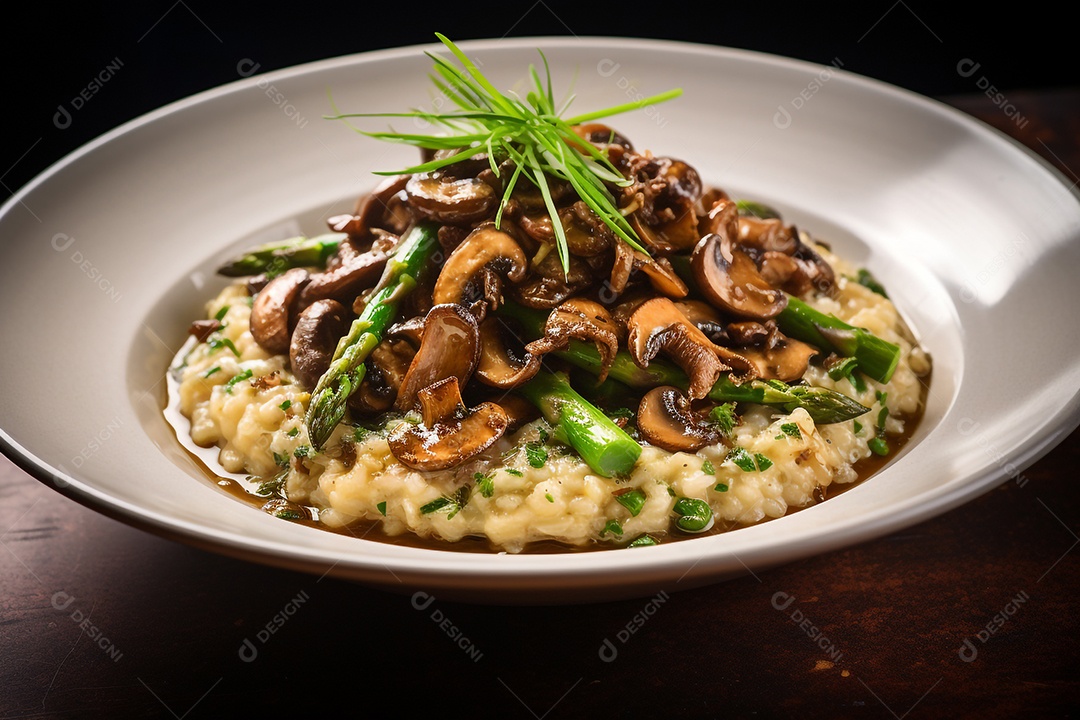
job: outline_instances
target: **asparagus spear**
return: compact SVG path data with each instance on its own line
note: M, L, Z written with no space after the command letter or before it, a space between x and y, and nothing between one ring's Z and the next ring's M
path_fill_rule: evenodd
M360 315L354 320L348 334L340 340L329 368L320 379L313 392L306 419L311 445L320 450L344 416L346 403L349 397L358 387L365 374L364 362L380 341L383 332L393 321L400 300L415 287L422 272L426 270L432 249L437 246L437 226L429 223L418 223L403 237L389 261L379 282Z
M347 235L340 233L330 233L310 238L300 236L280 241L268 243L251 248L227 261L218 268L217 273L227 277L240 277L267 272L278 274L295 267L324 267L327 261Z
M871 378L880 382L888 382L896 369L900 356L900 346L882 340L868 331L851 325L814 309L798 298L789 296L787 306L776 318L778 326L786 335L847 357L854 357L858 364L858 369Z
M776 380L765 381L753 380L738 385L731 381L730 376L724 374L707 395L710 399L720 402L749 402L777 407L789 412L798 407L804 408L818 424L828 424L842 422L864 414L870 410L841 393L825 388L802 386L792 386ZM689 379L679 367L657 360L652 361L646 369L638 367L627 351L619 350L609 371L609 377L632 387L650 388L662 385L672 385L686 390L689 386ZM576 340L571 340L568 350L555 353L572 364L598 374L602 364L600 356L594 345ZM499 310L515 318L533 335L541 335L545 318L544 313L506 301Z
M606 477L630 472L642 451L642 447L601 411L573 390L564 374L542 372L517 390L539 409L547 421L557 429L594 472Z

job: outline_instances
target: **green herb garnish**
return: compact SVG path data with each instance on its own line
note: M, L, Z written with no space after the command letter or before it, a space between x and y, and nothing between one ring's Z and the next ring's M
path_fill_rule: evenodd
M442 496L422 506L419 511L423 514L428 514L445 509L449 510L447 517L448 520L453 518L467 504L470 494L470 486L465 485L460 488L451 496Z
M725 436L729 436L733 430L737 423L737 417L735 413L735 402L728 402L714 407L710 413L711 420Z
M311 446L307 445L300 445L293 451L293 456L297 458L305 458L310 456L312 450Z
M494 495L494 473L486 473L476 472L474 475L474 480L478 489L483 497L490 498Z
M611 533L616 536L623 536L624 531L621 525L618 521L613 519L608 521L603 529L599 532L599 537L603 537L607 533Z
M782 434L777 436L776 439L781 439L786 436L796 439L801 439L802 435L799 426L795 423L786 423L782 424L780 429Z
M641 547L658 545L659 543L656 539L647 534L639 537L627 544L627 547Z
M727 492L729 489L729 485L722 483L720 483L714 486L714 490L718 492Z
M292 404L291 400L287 399L278 406L282 411L286 411L290 408Z
M435 72L431 77L437 91L458 108L446 113L417 110L401 113L339 113L327 119L371 117L420 119L439 127L445 134L357 131L375 139L412 145L423 149L454 151L446 157L399 170L377 173L387 175L429 173L485 152L493 173L499 178L506 168L499 163L510 159L515 167L507 181L495 224L500 225L502 210L522 175L539 189L551 220L564 273L569 271L569 253L565 233L548 184L551 178L569 182L580 197L612 231L632 247L647 254L605 183L624 187L631 183L616 169L607 156L575 134L573 126L670 100L682 94L679 88L598 111L562 118L569 102L556 107L548 63L541 51L546 77L546 85L533 65L529 67L532 86L524 98L500 92L480 71L476 64L445 36L435 34L460 64L430 53Z
M207 343L209 348L213 351L219 350L223 347L228 348L236 357L240 357L241 355L232 340L219 336L214 336L209 339Z
M703 461L701 470L704 474L712 476L715 475L715 468L712 462L707 459Z
M220 322L224 319L230 308L229 306L224 306L215 314L214 319Z
M713 523L713 512L708 503L700 499L683 497L676 502L673 509L677 516L676 526L685 531L693 533L702 532L710 528Z
M873 292L887 298L889 298L884 288L868 270L861 268L857 272L856 280L859 284L869 289Z
M526 456L529 464L535 468L542 468L545 464L548 458L548 453L542 442L528 442L525 446Z
M524 473L516 468L504 468L504 471L508 474L517 477L523 477Z
M386 512L387 504L385 500L377 504L377 508L381 515L386 516Z
M237 384L253 377L253 372L251 369L247 369L231 378L225 385L225 393L232 394L233 389Z
M635 517L639 515L646 501L646 496L641 490L633 489L616 495L615 499L629 511L631 515Z
M754 457L759 471L764 471L771 467L774 463L768 457L760 453L756 453Z
M203 375L204 378L208 378L221 370L220 366L214 366L205 372Z
M289 430L286 434L290 437L295 437L297 436L299 432L299 428L297 427L293 427L293 428Z

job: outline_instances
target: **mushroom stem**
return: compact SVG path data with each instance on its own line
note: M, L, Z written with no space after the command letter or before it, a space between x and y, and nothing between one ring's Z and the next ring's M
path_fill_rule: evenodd
M594 472L606 477L630 473L642 451L641 446L601 411L576 392L570 385L565 375L543 372L517 390L538 408L550 424L559 430L568 442ZM596 353L595 347L590 345L590 349Z

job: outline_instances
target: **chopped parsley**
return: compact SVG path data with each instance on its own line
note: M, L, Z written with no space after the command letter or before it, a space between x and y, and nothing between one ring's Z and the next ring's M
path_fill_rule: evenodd
M768 457L760 453L757 453L752 455L744 448L737 446L730 451L726 459L732 462L745 472L764 471L771 467L773 463Z
M493 473L487 473L475 472L474 477L477 488L482 496L486 498L491 498L494 493L494 477Z
M215 314L214 319L221 322L227 314L231 306L224 306Z
M241 354L236 347L232 340L220 336L210 337L207 344L209 348L214 351L220 350L222 347L227 348L237 357L241 357Z
M290 408L292 404L291 400L287 399L278 406L282 411L286 411Z
M555 503L555 500L553 496L549 493L545 493L545 497L549 503Z
M286 454L281 454L276 451L272 453L276 464L280 467L288 467L289 463L289 456Z
M377 508L381 515L386 516L386 512L387 504L385 500L377 504Z
M621 537L623 535L624 531L620 523L616 520L612 519L607 522L603 529L599 532L599 538L610 532L613 535Z
M237 384L253 377L253 372L251 369L247 369L231 378L225 385L225 392L231 395L233 389Z
M298 435L299 431L299 427L293 427L293 428L289 430L286 434L290 437L295 437Z
M300 445L293 451L293 456L297 458L305 458L310 456L312 449L309 445Z
M654 538L647 534L646 534L639 537L627 544L627 547L642 547L659 545L659 542Z
M615 499L629 511L631 515L635 517L639 515L646 501L646 496L641 490L633 489L615 495Z
M889 449L888 444L885 438L880 436L876 436L869 441L868 442L868 447L875 455L884 456L889 453Z
M859 421L855 420L853 422L853 429L856 436L862 432L863 426Z
M722 483L720 483L714 486L714 490L718 492L727 492L729 489L729 485Z
M204 378L208 378L221 370L221 366L214 366L205 372L203 375Z
M704 474L712 476L715 475L715 468L710 460L705 459L703 462L701 469Z
M711 420L725 436L730 435L737 423L737 417L735 413L735 402L729 402L714 407L710 413Z
M447 517L448 520L453 518L467 504L470 494L470 486L465 485L460 488L451 496L442 496L424 505L420 509L421 514L428 514L446 509L449 510Z
M781 435L777 435L776 439L781 439L786 436L796 439L802 439L802 435L799 427L795 422L781 424Z
M274 512L274 516L281 519L289 520L293 520L293 521L302 519L302 515L294 509L285 507L287 508L282 508Z
M526 443L525 448L526 456L529 464L535 468L543 468L548 458L548 453L543 443L546 438L545 436L544 440L531 442ZM542 430L542 437L546 435Z
M510 475L517 477L523 477L524 473L522 471L515 468L504 468L505 472Z

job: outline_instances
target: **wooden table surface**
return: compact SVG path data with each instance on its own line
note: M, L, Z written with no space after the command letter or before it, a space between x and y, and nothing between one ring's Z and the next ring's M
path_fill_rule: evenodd
M783 717L881 718L1066 716L1080 704L1080 487L1074 474L1080 465L1080 431L1024 472L1026 484L1004 479L999 487L954 511L879 540L709 587L650 598L575 607L491 607L417 600L340 581L250 564L187 547L120 524L69 500L0 459L0 718L77 717L233 717L267 713L308 717L337 708L362 717L455 711L474 717ZM1018 115L1008 116L984 94L944 99L1029 145L1074 183L1080 171L1080 90L1010 94Z

